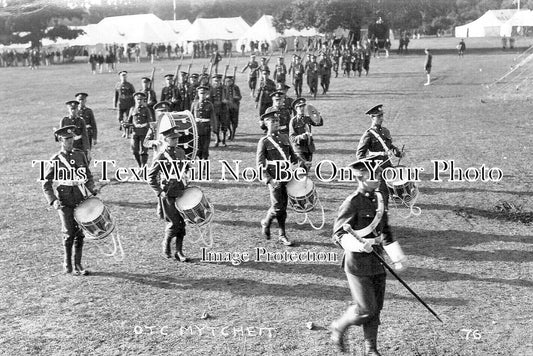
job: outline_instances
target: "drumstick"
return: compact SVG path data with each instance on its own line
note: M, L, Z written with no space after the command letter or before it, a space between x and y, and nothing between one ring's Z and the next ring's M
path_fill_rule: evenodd
M401 154L402 154L399 159L397 165L398 166L399 166L401 159L402 158L405 144L403 145L402 146Z

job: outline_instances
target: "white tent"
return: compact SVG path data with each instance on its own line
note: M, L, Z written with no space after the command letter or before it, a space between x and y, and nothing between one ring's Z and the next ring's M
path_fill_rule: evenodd
M294 28L290 28L292 29L285 30L283 33L283 37L297 37L295 36L310 37L322 35L314 28L306 28L301 30L297 30Z
M170 27L162 20L152 14L141 14L135 15L109 17L105 18L98 23L99 29L113 36L120 35L123 39L123 43L174 43L178 41L178 37Z
M504 9L500 10L490 10L473 22L461 26L455 27L455 37L459 37L463 38L470 37L481 37L500 36L502 26L519 10L511 9Z
M169 20L163 21L168 25L169 25L176 35L179 36L183 34L192 24L186 19L184 20Z
M275 28L273 25L273 16L269 15L263 15L253 26L249 28L237 42L237 48L244 44L247 51L251 50L249 46L250 41L257 41L261 42L266 41L270 44L270 49L274 50L277 48L277 44L276 39L282 36Z
M242 35L251 27L240 17L236 17L232 18L197 18L192 25L179 36L179 41L200 41L223 40L236 40L242 37Z
M500 35L509 37L523 30L528 27L533 27L533 11L529 10L521 10L516 12L515 12L513 16L507 21L503 24L501 28Z

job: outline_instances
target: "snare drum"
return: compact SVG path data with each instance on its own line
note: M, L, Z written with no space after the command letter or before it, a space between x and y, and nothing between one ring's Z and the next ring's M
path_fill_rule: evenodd
M186 222L192 224L200 226L210 223L213 216L213 207L201 190L197 187L192 186L186 188L181 196L176 198L175 205L178 210Z
M312 180L307 177L304 178L306 179L300 180L293 179L288 182L286 187L287 191L288 199L289 206L295 210L296 212L305 213L312 211L316 206L318 202L317 196L314 184Z
M418 192L415 182L405 179L400 173L401 170L406 168L402 166L392 167L386 169L392 169L396 172L394 180L386 181L386 183L390 196L396 203L409 205L410 202L414 202L417 196ZM405 170L404 173L405 176Z
M198 136L196 122L191 112L189 111L183 111L179 112L165 112L161 114L158 130L159 133L163 132L171 128L176 128L181 134L178 140L178 146L184 149L187 159L191 160L195 159L198 147Z
M113 232L115 225L106 206L105 206L101 200L95 197L90 197L77 206L74 210L74 218L78 224L88 235L88 239L103 239Z

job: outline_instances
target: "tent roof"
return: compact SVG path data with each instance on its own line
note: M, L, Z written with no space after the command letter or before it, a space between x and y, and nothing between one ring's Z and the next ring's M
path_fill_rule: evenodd
M178 35L184 32L185 31L192 25L189 20L185 19L186 20L169 20L163 21L168 24L173 31Z
M514 13L514 14L506 23L507 26L533 26L533 11L529 10L521 10Z
M255 40L264 41L262 40L272 41L281 36L281 34L277 31L273 25L273 16L269 15L264 15L251 27L241 37L242 40Z
M167 23L152 14L140 14L138 15L133 15L109 17L103 19L98 24L102 30L113 35L117 34L123 37L123 42L132 43L138 43L142 42L149 43L162 43L177 42L177 36Z
M180 35L180 40L185 41L195 41L218 40L235 40L241 38L242 36L250 27L241 17L236 17L232 18L197 18L194 22L184 33Z

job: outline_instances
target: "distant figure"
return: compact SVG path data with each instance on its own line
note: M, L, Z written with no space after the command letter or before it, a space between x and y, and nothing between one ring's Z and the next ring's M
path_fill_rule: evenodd
M425 51L426 54L425 63L424 65L427 78L427 82L423 85L430 85L431 79L430 72L431 74L432 62L432 54L431 54L429 49L426 48Z
M466 49L466 45L463 38L461 40L457 47L458 51L458 55L461 57L463 57Z
M502 49L505 50L507 45L507 39L505 35L502 38Z

